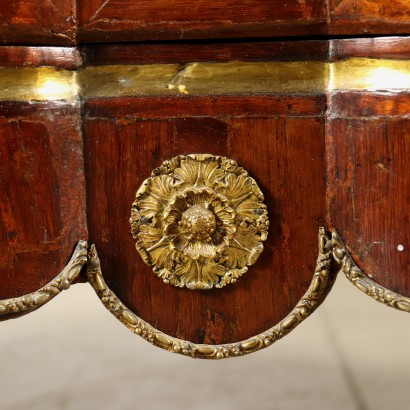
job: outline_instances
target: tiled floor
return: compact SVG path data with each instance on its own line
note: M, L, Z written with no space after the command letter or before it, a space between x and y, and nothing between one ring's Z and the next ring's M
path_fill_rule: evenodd
M198 361L165 352L152 346L131 333L106 311L88 285L76 285L38 311L20 319L1 323L0 352L0 410L99 409L197 409L240 410L244 409L307 410L337 410L410 409L410 315L383 306L361 293L340 275L329 297L316 313L285 338L269 348L242 358L217 361Z

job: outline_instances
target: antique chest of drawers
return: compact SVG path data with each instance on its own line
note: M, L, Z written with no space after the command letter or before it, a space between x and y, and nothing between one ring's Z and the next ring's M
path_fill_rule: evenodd
M220 358L244 355L268 346L288 333L314 311L329 293L338 270L363 292L389 306L410 313L410 167L410 37L410 3L406 0L258 0L214 0L189 2L185 0L89 0L21 0L3 4L0 16L0 318L14 318L33 311L76 282L89 282L109 311L135 333L161 348L197 358Z

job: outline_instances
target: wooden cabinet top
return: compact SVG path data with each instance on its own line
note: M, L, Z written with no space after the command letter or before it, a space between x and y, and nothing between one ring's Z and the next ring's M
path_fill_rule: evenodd
M370 2L366 0L236 0L189 1L185 0L91 0L84 2L73 0L19 0L3 4L0 13L0 38L3 43L14 44L39 44L72 45L81 43L142 41L151 40L175 40L225 38L239 38L305 36L388 34L408 33L410 28L410 3L406 0L378 0Z

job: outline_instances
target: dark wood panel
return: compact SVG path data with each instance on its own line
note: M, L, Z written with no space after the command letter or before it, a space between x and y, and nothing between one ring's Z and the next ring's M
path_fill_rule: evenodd
M324 0L309 0L284 2L280 0L271 0L257 1L253 0L239 1L215 0L211 1L197 0L194 5L188 0L142 0L138 1L132 0L92 0L79 3L79 40L87 42L101 42L168 39L221 38L273 36L302 35L310 35L326 33L326 5Z
M253 118L238 118L233 115L193 117L185 107L185 116L164 118L160 110L155 110L158 119L127 118L115 119L113 113L105 118L87 118L85 124L85 141L88 217L91 242L97 244L104 274L109 285L126 305L148 322L168 334L196 342L223 343L241 340L261 332L276 323L290 311L306 290L312 278L316 262L318 227L324 224L325 209L324 122L321 116L297 118L275 118L254 107ZM235 284L222 289L207 291L191 291L166 285L143 262L136 250L129 226L130 209L138 187L162 161L177 155L204 151L232 158L247 169L260 185L265 195L270 215L271 227L265 250L255 265ZM178 108L182 100L174 97L173 106ZM113 101L105 100L105 113ZM94 102L88 102L88 110L93 111Z
M391 113L389 100L381 102L379 97L362 96L361 101L366 104L366 111L354 110L355 117L349 118L335 114L329 124L329 135L327 141L328 163L328 194L331 225L337 228L362 270L379 284L406 296L410 296L410 255L410 176L408 164L410 156L410 119L395 115L387 117L376 117L372 114L384 108ZM352 101L351 96L338 95L335 110L341 105L349 106ZM406 100L404 106L409 106L410 95L398 97L400 101ZM393 106L401 105L398 100Z
M190 96L170 97L166 96L113 98L108 99L86 99L84 103L86 117L134 117L147 119L152 118L161 118L193 116L244 116L248 117L273 116L294 116L323 115L326 110L327 97L324 93L319 95L293 95L249 96L245 95L237 96Z
M65 0L16 0L3 3L0 18L0 39L5 44L33 44L72 45L82 43L105 42L123 42L157 40L209 39L216 38L259 38L295 36L391 34L405 34L410 32L410 3L406 0L379 1L357 0L299 0L285 1L279 0L247 1L231 0L197 0L194 6L188 0L91 0L87 1Z
M253 0L239 1L216 0L210 1L200 0L196 2L194 7L187 0L174 0L170 1L158 0L150 1L144 0L137 2L133 0L93 0L80 5L79 20L80 18L79 39L84 42L110 42L154 40L169 40L223 38L242 38L335 35L404 34L410 31L410 3L406 0L379 1L357 0L310 0L306 1L296 0L291 1L267 0L257 2Z
M410 112L410 101L408 93L404 91L386 91L362 92L353 91L337 93L331 97L332 105L332 110L331 114L338 117L374 117L378 116L382 117L399 116L408 116Z
M0 49L0 67L27 67L50 66L67 69L75 69L81 67L82 63L80 52L76 47L44 47L34 46L30 47L22 46L2 46Z
M268 61L336 61L348 58L373 58L401 60L410 58L410 38L396 36L394 37L382 37L318 40L296 40L260 42L250 42L228 43L199 42L193 43L154 43L103 45L95 44L81 47L86 65L140 64L185 64L195 62L251 61L255 62Z
M0 299L19 296L38 289L56 276L68 261L78 239L87 239L85 212L85 184L84 180L82 142L78 127L80 120L80 106L48 103L41 104L39 111L35 103L20 105L26 109L18 110L19 104L11 103L7 104L1 103L0 108ZM13 110L3 110L2 106L14 106Z
M396 60L409 59L410 55L410 38L406 37L377 37L374 38L335 39L329 41L331 44L329 56L329 60L333 61L352 57L367 58L398 59Z
M376 34L392 34L409 33L410 29L410 4L408 0L373 1L365 0L328 0L329 4L329 14L330 18L329 31L330 34L359 35Z
M306 60L325 61L328 57L329 40L303 41L249 42L234 43L218 43L206 42L166 44L162 43L101 45L84 46L83 51L86 65L129 64L185 64L194 62L245 61L295 61Z
M2 43L17 44L41 44L70 45L75 44L76 24L76 4L75 0L14 0L12 1L3 1L1 5L0 20L0 37Z

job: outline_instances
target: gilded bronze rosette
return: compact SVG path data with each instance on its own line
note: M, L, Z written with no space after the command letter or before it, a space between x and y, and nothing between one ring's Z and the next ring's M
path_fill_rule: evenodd
M166 161L159 167L153 171L151 177L144 181L136 194L136 198L132 206L130 222L133 236L136 241L136 248L143 259L166 284L193 289L202 289L221 288L230 283L235 283L257 259L263 250L263 243L267 238L269 223L267 209L262 192L253 178L233 160L224 157L205 154L193 154L185 156L178 156Z

